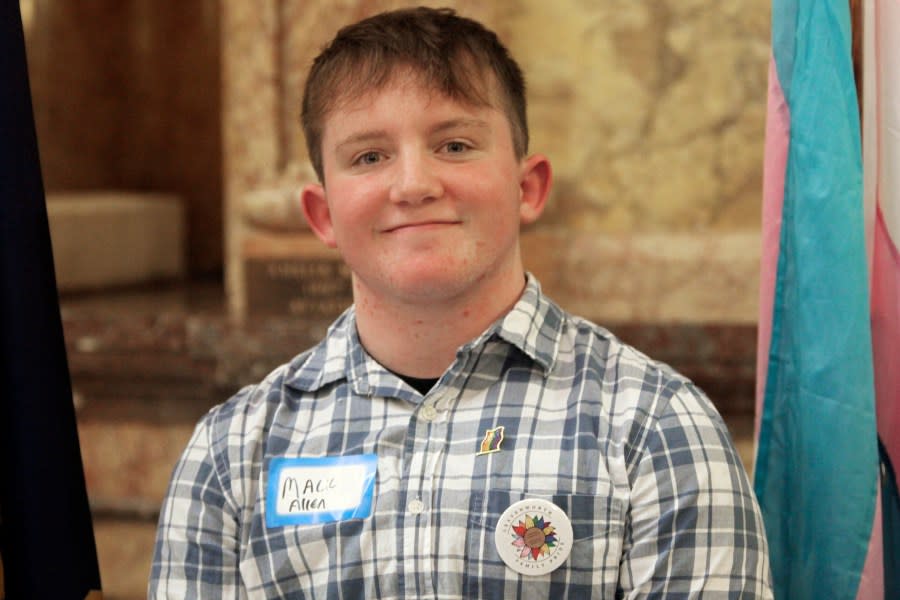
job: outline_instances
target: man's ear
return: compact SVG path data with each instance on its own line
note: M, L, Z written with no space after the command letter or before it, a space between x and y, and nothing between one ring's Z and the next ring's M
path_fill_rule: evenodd
M331 248L337 248L330 212L326 199L324 187L320 184L307 184L301 192L300 200L303 213L310 227L317 237L327 246Z
M535 222L543 212L552 184L552 169L548 158L540 154L535 154L524 160L522 164L522 174L520 180L521 192L520 197L520 223L526 225Z

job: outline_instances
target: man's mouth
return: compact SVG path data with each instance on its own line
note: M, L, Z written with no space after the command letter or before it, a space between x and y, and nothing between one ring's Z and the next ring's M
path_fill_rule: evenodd
M426 221L409 222L391 226L385 229L385 233L391 233L415 229L424 230L443 227L447 226L458 225L461 221L453 220L424 220Z

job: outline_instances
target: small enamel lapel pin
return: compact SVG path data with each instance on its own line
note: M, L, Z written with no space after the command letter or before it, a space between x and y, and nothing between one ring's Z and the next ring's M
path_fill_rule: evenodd
M480 449L476 456L493 453L500 451L502 442L504 438L504 426L499 426L492 429L488 429L485 433L480 445Z

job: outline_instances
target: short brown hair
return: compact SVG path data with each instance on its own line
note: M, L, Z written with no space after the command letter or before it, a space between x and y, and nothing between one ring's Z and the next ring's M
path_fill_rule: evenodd
M455 99L481 106L492 104L492 74L501 95L502 107L510 123L514 148L518 159L527 154L528 136L524 78L520 68L495 34L476 21L458 16L453 10L419 7L385 12L342 28L314 61L305 86L301 118L311 162L320 180L324 183L321 144L325 118L338 102L357 97L367 90L378 89L387 83L397 67L409 67L422 78L424 84Z

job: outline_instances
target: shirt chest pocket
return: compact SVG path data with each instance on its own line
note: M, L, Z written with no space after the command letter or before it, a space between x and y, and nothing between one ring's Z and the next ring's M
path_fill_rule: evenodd
M469 516L465 545L464 596L469 597L502 598L548 598L553 597L594 598L613 598L618 580L618 570L622 550L625 509L623 501L609 497L573 494L541 496L506 490L492 490L487 492L476 492L470 497ZM565 513L572 525L571 552L566 560L550 573L542 575L522 574L507 566L500 555L498 544L515 544L515 538L511 535L509 540L497 539L495 533L504 511L517 501L536 498L550 501Z

